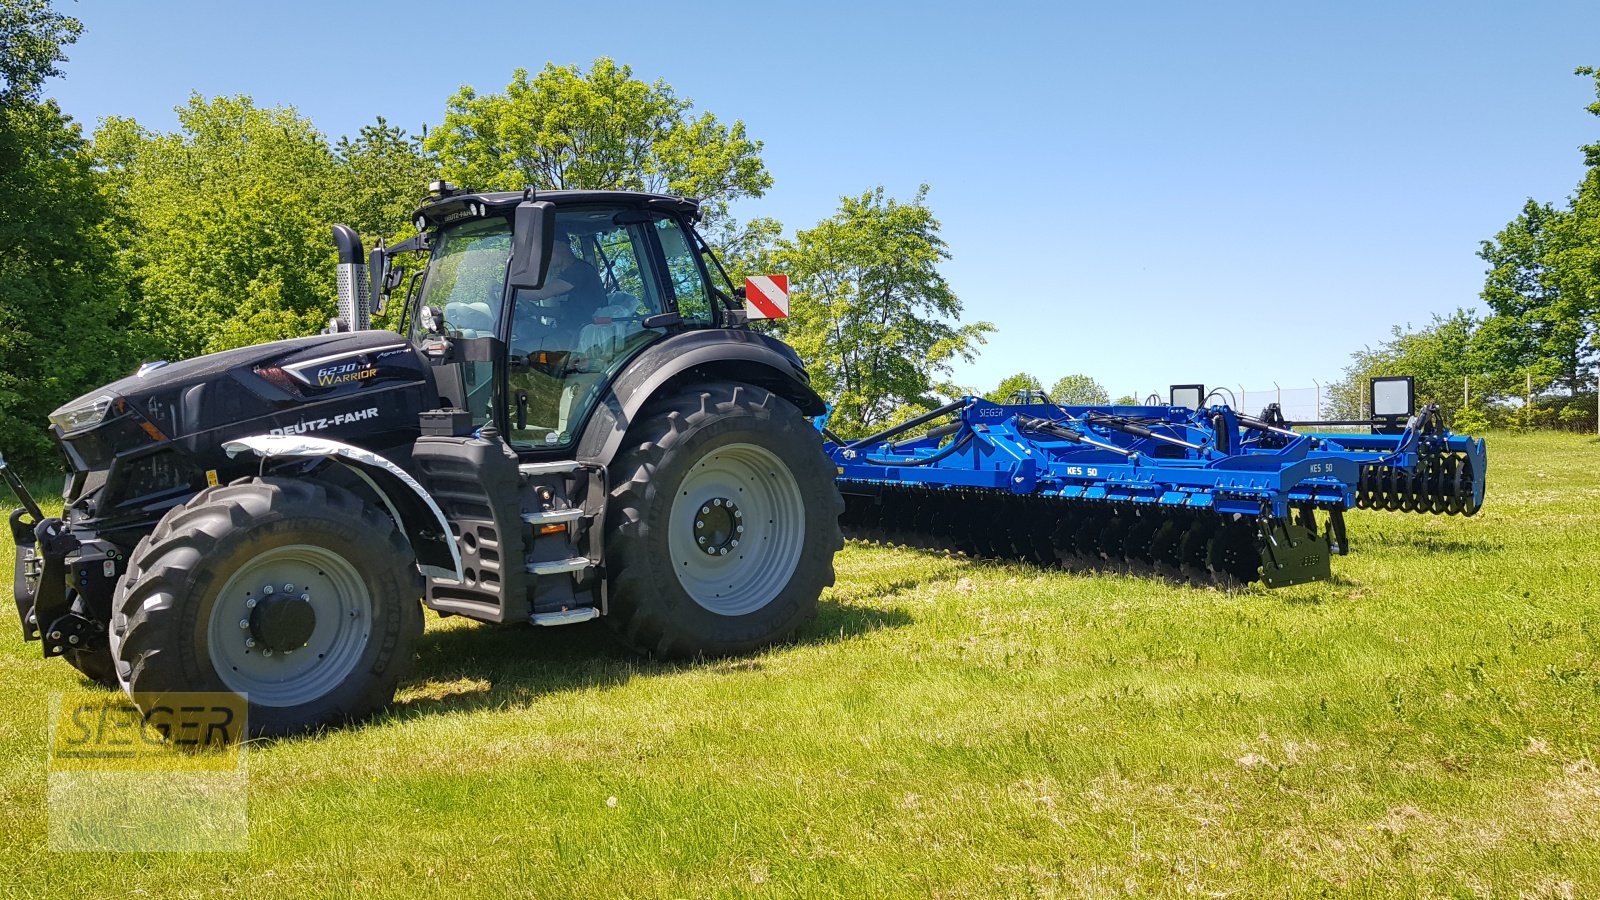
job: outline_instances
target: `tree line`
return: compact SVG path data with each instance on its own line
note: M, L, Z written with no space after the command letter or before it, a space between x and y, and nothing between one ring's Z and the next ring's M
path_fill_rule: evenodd
M381 118L333 141L293 107L260 107L251 98L190 96L177 109L177 127L163 132L126 117L107 117L88 135L44 92L82 26L44 0L0 0L0 237L9 251L0 258L0 448L35 469L54 459L43 425L53 408L154 358L174 359L318 331L332 314L335 291L331 223L352 224L367 241L410 237L410 216L429 181L439 178L482 190L613 188L659 191L702 198L706 233L735 277L771 270L792 276L791 318L758 325L795 345L834 412L831 426L852 437L911 417L965 393L1003 401L1017 390L1043 390L1060 403L1105 403L1109 393L1088 375L1069 375L1050 384L1020 372L988 392L950 382L955 362L971 362L995 330L990 322L962 322L963 303L939 270L950 255L924 185L910 198L891 197L880 185L842 196L834 215L788 234L773 218L735 219L733 203L762 196L773 184L758 141L739 120L726 121L610 59L515 73L502 91L462 88L446 102L439 125L415 136ZM1600 314L1600 142L1583 147L1588 170L1565 205L1531 201L1479 252L1489 267L1482 296L1488 316L1461 309L1357 352L1331 395L1333 416L1357 416L1368 377L1387 374L1416 375L1421 401L1440 403L1458 426L1593 423Z
M329 225L349 223L369 242L412 235L410 217L430 181L440 178L477 190L632 189L698 197L707 218L703 229L736 277L769 269L793 276L792 319L762 325L800 347L820 391L835 405L833 427L845 434L861 433L906 409L932 408L955 360L972 360L993 328L985 322L961 324L962 304L938 269L950 255L923 189L901 200L876 187L842 197L837 214L790 235L772 218L734 219L732 203L762 196L773 180L744 124L698 110L663 81L642 81L629 67L601 57L588 67L548 65L536 72L517 69L504 89L486 93L464 86L446 102L440 125L416 136L382 118L334 141L292 107L262 107L246 96L186 98L173 131L155 130L131 118L109 117L88 134L43 93L82 26L44 0L0 0L0 197L0 232L8 248L0 267L0 446L25 467L53 459L43 424L51 410L83 392L130 373L142 360L180 358L318 331L333 312L335 258Z
M1368 378L1386 375L1414 375L1419 403L1438 403L1457 430L1471 431L1491 427L1556 427L1592 431L1596 426L1597 379L1600 375L1600 141L1581 146L1586 169L1572 194L1561 204L1530 199L1502 231L1481 244L1478 254L1488 266L1481 297L1489 313L1460 308L1419 328L1395 326L1389 340L1354 353L1341 381L1331 390L1331 414L1342 419L1362 413ZM1600 70L1580 66L1575 74L1593 80L1597 100L1585 109L1600 117Z

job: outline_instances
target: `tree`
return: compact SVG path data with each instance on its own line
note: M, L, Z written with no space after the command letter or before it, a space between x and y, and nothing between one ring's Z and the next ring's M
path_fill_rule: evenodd
M450 99L443 124L427 136L423 146L438 157L445 179L479 189L620 189L654 191L701 198L708 217L728 229L727 204L740 198L761 196L773 182L760 156L762 142L749 139L742 121L725 124L710 112L692 115L693 102L679 97L661 79L649 84L634 77L632 68L602 56L585 73L576 66L546 65L535 77L518 68L503 93L482 94L465 85Z
M1539 393L1551 389L1570 398L1593 391L1600 354L1600 144L1583 146L1587 170L1564 209L1529 199L1518 216L1490 241L1483 242L1479 254L1489 265L1482 297L1494 314L1484 322L1474 346L1493 377L1498 390L1520 392L1530 378ZM1600 72L1585 66L1576 73L1594 79L1596 95L1600 99ZM1600 117L1599 100L1586 109Z
M65 58L62 49L79 35L79 22L52 12L46 3L27 0L0 0L0 188L0 245L6 248L0 256L0 443L16 464L33 469L53 458L45 427L47 413L93 386L126 374L133 364L125 279L108 236L109 211L79 127L52 100L40 98L44 81L57 73L55 64Z
M1071 374L1063 377L1052 386L1049 392L1050 397L1055 403L1065 405L1106 405L1109 401L1109 392L1093 378L1084 374Z
M1416 330L1394 326L1391 338L1375 349L1368 347L1354 353L1342 379L1329 387L1327 402L1331 416L1336 419L1352 419L1372 414L1367 407L1368 381L1375 377L1409 375L1415 379L1415 397L1418 405L1438 404L1447 419L1453 419L1461 408L1463 378L1470 378L1476 390L1484 390L1486 401L1488 380L1482 374L1486 368L1473 348L1479 321L1470 311L1459 309L1447 317L1435 315L1429 326Z
M329 230L338 213L342 189L333 152L311 123L290 108L259 108L246 96L205 99L196 94L177 111L181 130L175 133L150 132L131 119L107 118L95 134L95 148L105 166L112 195L126 214L129 225L120 235L125 250L134 263L140 291L139 324L155 339L164 355L182 357L317 332L334 310L334 253Z
M333 148L335 171L341 185L336 202L341 211L338 220L355 228L365 237L392 239L414 233L410 218L426 194L428 183L435 179L436 168L424 152L420 141L399 127L390 126L381 115L374 124L361 127L355 139L343 136Z
M791 318L774 322L771 328L790 342L807 362L814 386L834 405L833 428L843 435L865 433L905 405L936 407L936 379L949 374L952 360L972 360L994 326L986 322L959 325L962 305L938 269L950 256L926 199L929 188L923 184L912 201L903 203L887 196L882 187L842 199L838 213L778 244L762 259L767 270L786 272L791 278Z
M1124 394L1112 401L1114 405L1125 405L1129 406L1138 405L1142 405L1138 397L1132 394Z
M1026 391L1043 391L1042 382L1036 377L1027 373L1018 373L1003 379L994 390L983 394L984 399L997 403L1008 403L1013 394Z
M66 60L63 48L75 42L81 31L81 22L52 10L48 0L3 0L0 4L0 104L37 102L42 85L47 79L61 74L55 64Z

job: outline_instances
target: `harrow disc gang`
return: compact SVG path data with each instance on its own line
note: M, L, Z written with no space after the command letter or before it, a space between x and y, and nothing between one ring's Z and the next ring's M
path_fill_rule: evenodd
M1319 527L1310 508L1302 510L1298 521L1131 503L1100 503L985 489L955 490L891 484L853 484L845 486L846 509L840 521L846 536L864 542L956 553L976 558L1013 559L1077 571L1100 571L1159 577L1181 584L1235 588L1260 580L1271 588L1329 578L1331 556L1344 551L1336 511Z

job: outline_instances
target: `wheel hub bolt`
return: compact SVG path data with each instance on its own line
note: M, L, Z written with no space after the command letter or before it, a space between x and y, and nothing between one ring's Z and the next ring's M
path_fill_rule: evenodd
M708 556L726 556L730 548L737 546L739 535L745 530L738 520L742 519L742 513L732 499L719 497L702 506L693 523L696 541Z
M239 622L239 627L243 630L248 630L250 626L250 623L248 619L241 619Z
M273 650L270 648L265 648L262 652L264 656L269 657L273 656Z
M75 645L79 643L80 639L78 635L71 635L67 638L69 643Z
M274 593L274 589L272 585L267 585L263 587L263 594L270 595Z
M252 597L247 599L245 602L245 607L252 609L256 607L258 601Z
M256 645L256 641L252 638L247 638L245 642L246 648L252 648Z
M294 585L291 583L286 583L283 588L285 592L293 593L294 589Z

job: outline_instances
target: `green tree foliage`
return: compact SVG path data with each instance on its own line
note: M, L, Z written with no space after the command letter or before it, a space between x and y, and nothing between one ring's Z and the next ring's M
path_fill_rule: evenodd
M75 42L81 31L81 22L53 10L48 0L0 0L0 103L37 102L44 80L61 74L55 64L66 60L63 48Z
M380 235L391 241L415 234L410 218L425 195L427 184L435 178L435 166L425 155L419 140L400 128L389 125L381 115L374 124L362 127L354 139L342 137L333 148L336 175L341 184L337 201L343 207L337 220L356 228L364 237L375 238Z
M1137 396L1130 394L1124 394L1112 401L1114 405L1141 405L1141 401Z
M950 255L926 200L928 187L924 184L910 202L896 201L880 187L842 200L837 214L777 244L762 260L768 270L788 273L791 279L791 318L773 323L773 330L790 342L807 362L816 389L835 406L833 428L843 435L859 434L884 422L901 406L932 408L938 404L936 379L949 375L952 360L972 360L994 326L987 322L958 325L962 305L938 269Z
M1374 348L1369 347L1355 353L1341 380L1329 386L1326 402L1330 416L1336 419L1352 419L1371 414L1367 404L1368 381L1375 377L1407 375L1414 376L1417 405L1438 404L1448 421L1453 421L1462 406L1464 378L1471 378L1475 393L1484 382L1480 375L1485 367L1473 344L1480 321L1470 311L1459 309L1447 317L1435 315L1428 326L1415 330L1394 326L1391 339Z
M1037 377L1027 373L1018 373L1002 379L995 389L983 394L983 398L995 403L1005 403L1016 393L1026 391L1043 391L1043 385Z
M585 72L578 67L547 64L536 76L518 68L503 93L481 94L465 85L450 99L442 126L430 132L423 144L438 157L445 179L479 189L621 189L654 191L702 198L709 216L720 220L733 200L762 195L773 183L760 156L762 144L749 138L742 120L727 125L709 112L694 115L692 101L678 97L664 81L646 82L634 77L631 67L601 57Z
M1492 394L1520 394L1531 377L1536 394L1551 391L1570 400L1594 392L1600 352L1600 141L1583 147L1587 171L1564 207L1529 200L1507 228L1481 246L1480 255L1489 265L1482 298L1494 313L1483 324L1473 344L1490 380L1486 386ZM1584 66L1576 74L1593 79L1596 96L1600 99L1600 72ZM1600 117L1599 100L1586 108ZM1582 414L1579 405L1567 403L1573 414Z
M292 108L261 108L246 96L205 99L196 94L178 112L178 132L152 133L131 119L107 118L95 135L95 148L106 169L111 193L129 220L121 239L136 269L141 298L138 323L154 338L164 355L182 357L317 332L335 311L334 256L330 226L347 219L370 239L379 234L393 236L407 229L411 210L431 171L413 140L381 120L332 148L314 126Z
M1065 376L1057 381L1049 390L1050 397L1056 404L1073 405L1106 405L1110 400L1108 391L1092 377L1080 373Z
M0 444L21 466L41 466L50 454L44 419L51 410L94 385L126 374L135 352L128 348L128 301L124 279L107 233L108 213L80 128L51 100L41 98L41 87L80 30L76 20L54 14L44 2L0 1L0 174L0 245L6 248L0 256Z

